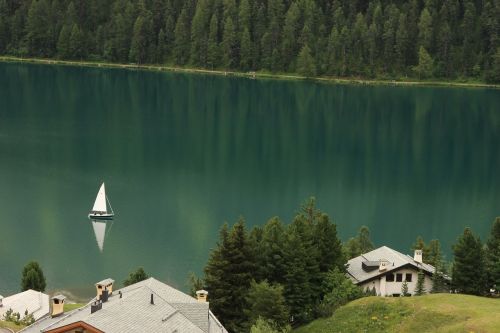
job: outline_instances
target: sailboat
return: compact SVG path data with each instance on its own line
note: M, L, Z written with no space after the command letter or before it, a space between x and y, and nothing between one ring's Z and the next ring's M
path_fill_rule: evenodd
M114 213L110 203L105 193L105 185L106 184L102 183L96 198L94 205L92 209L88 215L89 219L96 220L110 220L114 218ZM107 209L107 203L111 211L109 212Z

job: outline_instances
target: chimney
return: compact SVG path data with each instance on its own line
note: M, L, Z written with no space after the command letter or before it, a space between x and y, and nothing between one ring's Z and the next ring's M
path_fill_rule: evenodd
M99 300L97 300L92 303L91 304L91 314L101 309L102 309L102 302Z
M206 302L207 300L208 295L208 291L203 290L200 290L196 291L196 293L198 302Z
M96 297L97 299L101 299L101 297L100 297L105 290L107 291L108 297L111 296L113 290L113 286L114 280L113 280L109 278L106 279L101 281L95 284L97 293Z
M422 264L423 263L422 256L422 250L420 249L418 249L414 251L414 261L415 261Z
M107 302L108 300L109 295L108 294L108 290L103 290L101 294L100 299L103 302Z
M154 305L154 297L153 293L151 293L150 300L150 304L153 305Z
M3 296L1 294L0 297L0 308L3 306L2 301L3 300Z
M380 260L379 263L379 271L381 272L386 270L389 263L387 260Z
M64 302L66 298L65 296L59 294L53 297L52 298L52 309L51 316L54 317L58 316L64 313Z
M120 300L122 297L122 293L123 292L119 291L119 296Z

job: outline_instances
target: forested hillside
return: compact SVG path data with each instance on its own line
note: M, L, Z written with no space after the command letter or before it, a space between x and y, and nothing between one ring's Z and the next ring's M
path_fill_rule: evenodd
M128 63L164 63L193 67L248 71L295 72L308 76L357 76L375 78L443 78L450 79L471 78L493 82L500 82L500 45L499 40L500 0L394 0L390 1L330 0L0 0L0 53L5 55L93 60Z

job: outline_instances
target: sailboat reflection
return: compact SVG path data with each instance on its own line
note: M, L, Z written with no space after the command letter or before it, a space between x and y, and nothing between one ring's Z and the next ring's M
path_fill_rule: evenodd
M100 252L103 252L105 238L110 231L112 227L114 221L94 220L95 219L91 220L93 229ZM110 224L107 233L106 232L107 224Z

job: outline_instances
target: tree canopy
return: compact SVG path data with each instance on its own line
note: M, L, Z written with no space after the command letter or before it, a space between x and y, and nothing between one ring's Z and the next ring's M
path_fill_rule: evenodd
M46 285L46 281L42 270L39 264L35 261L31 261L25 265L22 271L21 290L25 291L29 289L42 292L45 291Z
M353 76L395 78L405 77L455 79L470 78L496 82L500 81L500 53L498 16L500 5L499 1L445 0L360 1L342 0L243 0L239 1L205 0L180 1L174 0L141 1L137 0L0 0L0 53L5 55L95 60L115 62L153 63L247 71L263 70L277 72L293 72L308 76Z

